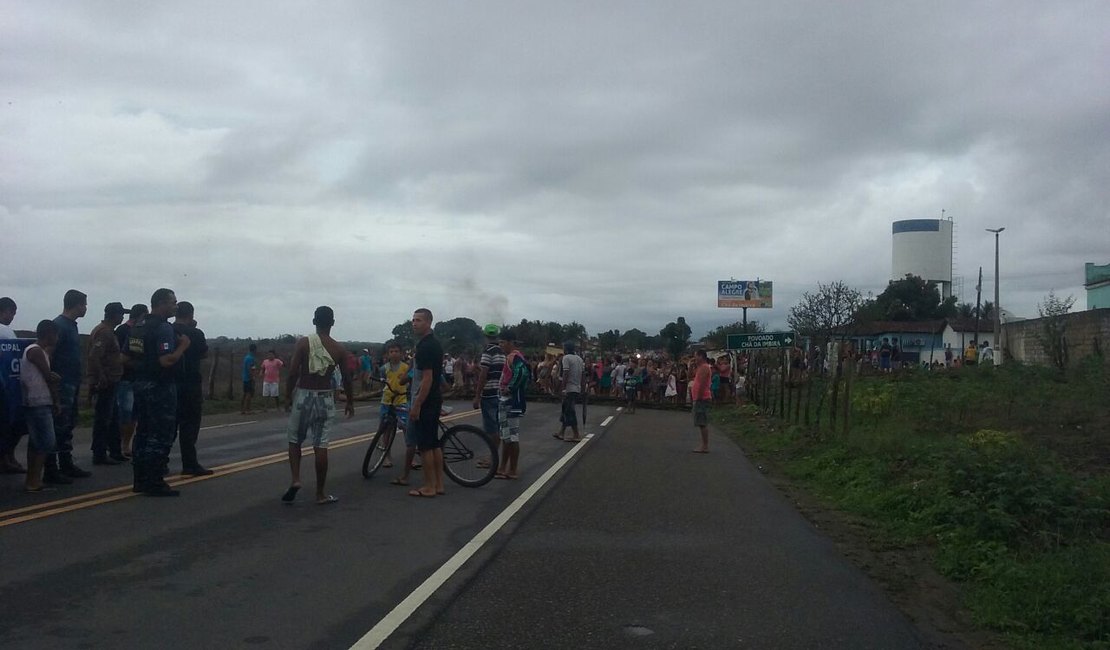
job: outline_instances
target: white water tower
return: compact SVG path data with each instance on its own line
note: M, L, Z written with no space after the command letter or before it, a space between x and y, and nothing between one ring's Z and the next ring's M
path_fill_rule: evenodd
M910 219L893 222L892 231L893 240L891 277L896 280L904 278L909 273L937 283L940 289L942 299L952 295L953 266L953 222L945 219Z

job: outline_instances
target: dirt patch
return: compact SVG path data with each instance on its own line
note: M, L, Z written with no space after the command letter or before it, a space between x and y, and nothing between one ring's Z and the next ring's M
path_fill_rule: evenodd
M832 541L841 553L883 588L893 602L919 629L924 640L933 648L953 649L972 648L988 650L1001 650L1009 647L996 636L974 626L969 611L961 606L963 595L960 585L941 576L933 567L932 551L927 547L893 547L883 542L871 525L862 518L827 507L817 498L795 484L780 471L773 458L752 451L734 437L730 436L760 468L772 484L783 493L803 516Z

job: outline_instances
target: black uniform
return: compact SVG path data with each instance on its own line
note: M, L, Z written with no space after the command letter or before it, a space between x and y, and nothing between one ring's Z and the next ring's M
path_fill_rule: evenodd
M176 493L168 488L163 478L167 470L168 458L176 433L177 389L174 368L162 368L159 357L172 352L177 348L173 328L165 319L154 315L148 315L134 326L130 333L127 352L135 361L134 406L137 425L134 441L134 456L135 492Z
M183 472L188 473L203 469L197 460L196 445L200 430L203 402L201 360L206 357L208 350L205 335L198 327L181 323L174 323L175 335L185 335L190 339L190 345L185 351L179 364L175 367L177 388L177 432L181 453Z

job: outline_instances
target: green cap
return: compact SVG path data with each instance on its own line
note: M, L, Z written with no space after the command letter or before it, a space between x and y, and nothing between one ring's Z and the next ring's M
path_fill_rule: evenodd
M482 329L483 333L488 337L495 337L499 335L501 330L499 326L493 323L485 325Z

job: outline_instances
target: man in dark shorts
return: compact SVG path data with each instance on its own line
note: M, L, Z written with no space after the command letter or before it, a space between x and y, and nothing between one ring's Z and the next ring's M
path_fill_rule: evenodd
M410 409L409 426L413 430L423 462L424 484L418 489L410 490L408 494L415 497L433 497L444 493L442 448L439 436L439 419L443 401L442 392L443 348L432 332L433 315L427 308L420 308L414 312L412 322L414 333L419 338L414 352L413 396Z
M564 344L564 354L561 361L562 371L562 385L563 399L561 411L561 428L559 433L553 437L570 442L577 442L581 440L575 407L582 392L586 365L583 359L575 353L575 343L567 340ZM573 438L565 438L565 432L568 427L572 430Z
M286 391L286 410L291 413L288 429L288 454L292 477L290 486L282 497L283 503L292 504L300 487L301 446L311 431L315 461L316 481L316 503L321 506L338 502L338 498L325 492L328 463L329 434L336 421L335 396L332 380L336 367L340 369L346 400L345 414L348 419L354 416L353 379L346 360L350 353L329 334L334 322L334 312L329 306L320 306L314 313L315 334L298 340L291 359Z
M711 381L712 371L706 352L700 349L696 353L696 363L693 379L691 383L691 398L693 402L692 410L694 418L694 423L700 434L700 445L693 450L696 453L708 453L708 416L709 406L712 401Z
M257 345L253 343L249 345L248 354L244 357L242 367L242 381L243 393L241 401L241 414L245 414L254 413L251 409L251 404L253 399L254 383L254 378L257 373L256 359L255 354L257 350Z

